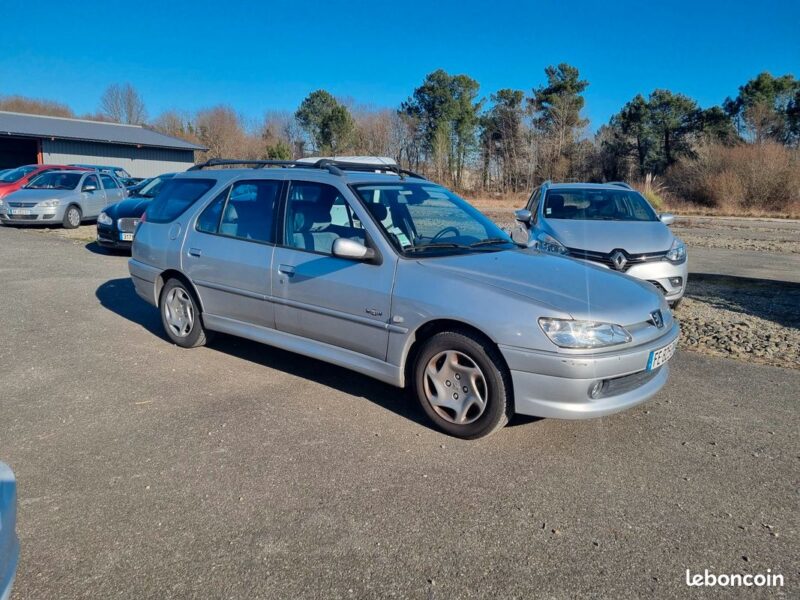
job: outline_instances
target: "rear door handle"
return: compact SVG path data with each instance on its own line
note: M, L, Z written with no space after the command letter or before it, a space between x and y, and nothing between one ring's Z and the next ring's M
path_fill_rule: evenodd
M278 271L288 276L291 276L295 274L295 267L290 265L280 264Z
M201 249L195 248L190 248L189 251L189 255L197 257L201 257L202 253Z

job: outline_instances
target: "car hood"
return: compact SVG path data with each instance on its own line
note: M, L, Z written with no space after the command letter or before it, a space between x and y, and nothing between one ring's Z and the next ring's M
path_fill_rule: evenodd
M60 199L76 195L76 190L39 189L21 189L6 196L3 200L10 201L19 201L38 202L53 199Z
M651 285L628 276L590 265L582 261L528 249L496 252L485 252L419 260L423 267L454 275L526 297L540 304L547 305L557 311L567 313L575 319L593 320L627 325L646 321L652 311L667 308L663 298Z
M547 221L547 225L558 240L566 247L596 252L608 253L616 249L623 249L629 254L637 254L666 251L670 248L674 236L667 226L659 221L603 221L556 219Z
M131 196L125 200L121 201L110 206L105 209L106 214L114 218L123 218L128 217L136 218L141 217L152 198Z

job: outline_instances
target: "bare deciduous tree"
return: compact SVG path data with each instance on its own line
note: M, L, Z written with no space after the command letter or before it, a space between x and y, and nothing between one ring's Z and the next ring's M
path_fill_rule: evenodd
M139 125L146 121L147 116L144 102L137 90L129 83L113 84L108 87L103 94L100 101L100 112L110 120L118 123L135 124Z

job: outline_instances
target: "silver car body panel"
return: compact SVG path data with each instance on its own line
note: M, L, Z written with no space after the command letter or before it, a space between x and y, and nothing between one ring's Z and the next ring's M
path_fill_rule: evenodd
M169 273L179 274L193 284L203 311L203 323L208 329L244 337L343 366L397 386L406 386L406 363L419 330L434 322L467 325L481 332L496 344L512 371L517 412L551 417L580 418L615 412L644 400L663 386L669 369L663 367L639 387L595 402L586 395L589 381L617 378L647 370L647 353L670 344L678 331L664 297L640 280L577 260L524 249L412 259L399 254L348 185L357 182L398 182L395 175L351 172L341 177L316 168L193 171L176 177L213 177L218 183L182 215L169 224L143 222L136 233L129 268L138 295L157 307L160 291ZM194 229L197 216L222 190L235 181L258 178L319 181L336 187L361 222L380 261L360 262L273 244L260 244L200 233ZM538 317L572 318L617 323L626 327L632 336L631 342L595 351L558 348L538 326ZM651 312L660 311L664 320L660 328L650 321ZM251 254L244 252L239 243L259 247ZM544 397L539 389L553 391Z
M0 600L9 600L14 580L20 552L19 541L16 531L17 489L14 475L10 468L4 463L0 462Z

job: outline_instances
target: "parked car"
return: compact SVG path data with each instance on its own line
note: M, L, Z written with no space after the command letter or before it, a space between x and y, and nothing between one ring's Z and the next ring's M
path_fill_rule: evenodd
M16 531L16 520L17 498L16 481L13 473L6 463L0 462L0 600L8 600L10 597L19 557L19 542Z
M595 184L581 183L567 183L557 184L546 182L532 194L525 209L517 211L516 217L529 231L529 242L534 248L583 260L647 281L652 284L662 293L673 308L678 305L685 292L688 274L686 245L667 227L675 221L671 214L659 214L640 193L624 183Z
M137 184L143 180L140 178L132 177L124 168L105 165L75 164L71 166L93 169L103 173L112 174L126 189Z
M101 246L118 250L129 250L133 240L135 230L148 204L168 180L175 176L173 172L149 179L144 186L129 189L127 199L109 206L97 217L97 243Z
M504 425L512 413L571 419L597 417L629 408L651 397L665 384L680 331L665 300L650 284L583 262L519 246L492 221L444 187L401 169L327 161L284 168L231 169L205 170L225 161L210 161L170 179L147 208L135 236L129 268L137 293L160 310L163 327L171 342L186 348L200 346L216 331L248 338L336 364L400 387L411 385L426 415L445 432L462 438L482 438Z
M90 171L64 170L44 172L32 180L23 188L0 200L0 223L18 225L55 224L60 223L66 228L77 228L83 220L96 218L107 205L117 202L126 197L126 192L119 182L112 175Z
M60 165L25 165L8 171L0 175L0 199L20 189L29 183L32 179L45 172L54 170L73 169L71 167ZM74 168L82 171L88 170L83 168Z

